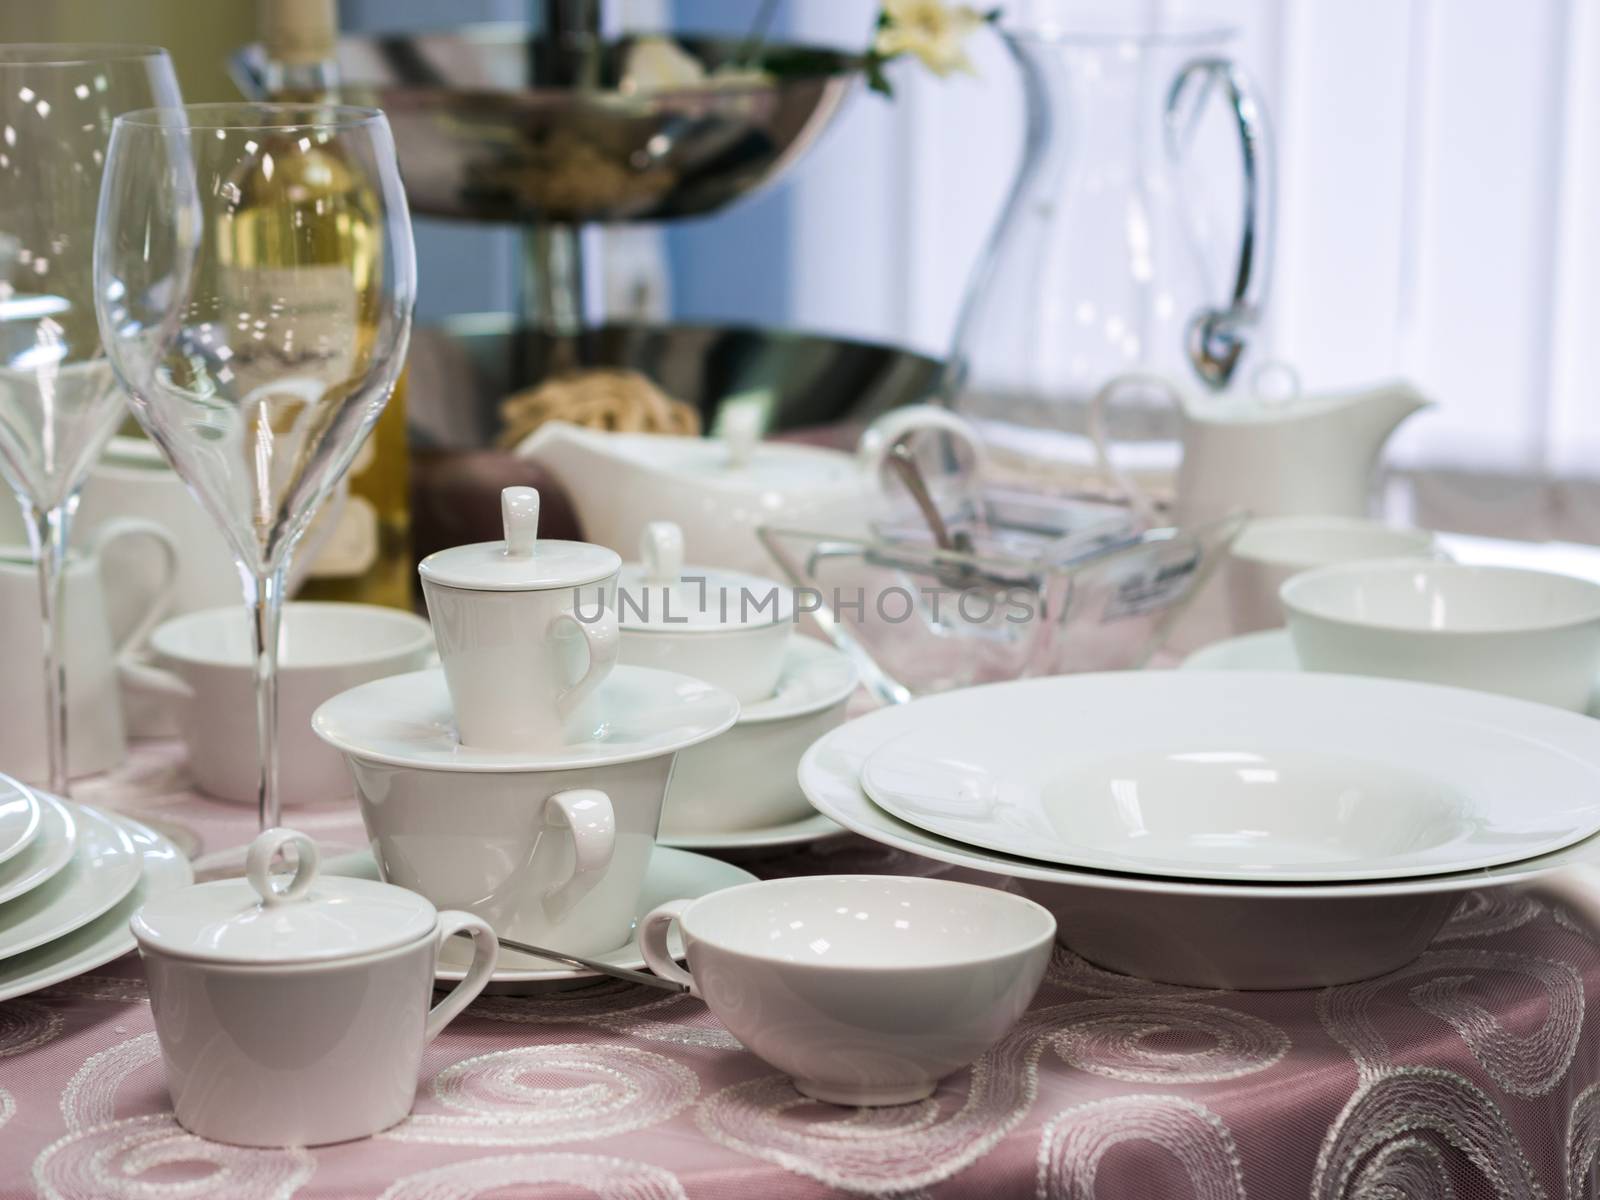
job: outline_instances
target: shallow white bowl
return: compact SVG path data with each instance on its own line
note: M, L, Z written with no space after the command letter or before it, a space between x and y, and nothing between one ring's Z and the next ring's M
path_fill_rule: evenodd
M801 762L800 783L816 809L851 830L886 845L949 864L1017 879L1028 895L1048 908L1057 919L1060 941L1090 962L1131 975L1188 986L1237 989L1275 989L1329 986L1377 976L1405 965L1426 948L1465 894L1533 879L1558 868L1600 860L1600 834L1554 853L1488 870L1387 881L1277 885L1205 882L1087 871L989 851L921 830L875 806L858 785L863 764L881 745L915 727L914 705L885 708L857 718L822 738ZM1070 713L1082 709L1069 691L1078 681L1106 676L1069 676L998 685L980 690L1029 689L1036 703ZM1350 709L1361 704L1355 692L1376 686L1372 680L1308 676L1320 680L1330 695L1345 689ZM1432 697L1456 692L1420 684L1381 684L1408 694L1415 709L1425 711ZM1215 673L1217 679L1267 679L1267 672ZM1522 704L1526 711L1566 721L1574 720L1552 709Z
M1282 585L1281 596L1299 658L1307 670L1401 678L1491 691L1578 711L1587 707L1600 655L1600 585L1570 576L1515 568L1390 559L1335 565L1299 574Z
M1233 629L1238 633L1281 626L1284 613L1279 596L1282 585L1297 573L1326 565L1375 558L1407 557L1424 559L1444 557L1436 548L1433 534L1424 530L1389 525L1373 519L1335 516L1294 516L1251 519L1231 546L1224 570Z
M1056 923L1043 907L1015 895L982 886L912 877L862 875L797 877L753 883L655 909L640 926L641 950L655 973L687 983L739 1040L756 1055L792 1076L801 1093L826 1102L850 1105L898 1105L927 1097L944 1077L968 1065L1004 1034L1026 1009L1044 976ZM666 935L674 918L680 923L690 970L684 972L667 952Z

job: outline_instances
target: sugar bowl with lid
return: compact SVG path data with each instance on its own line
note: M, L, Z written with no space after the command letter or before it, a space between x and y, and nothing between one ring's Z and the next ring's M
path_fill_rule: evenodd
M148 901L130 923L148 976L152 1009L178 1123L201 1137L237 1145L271 1147L320 1145L368 1136L403 1120L413 1105L423 1050L481 991L495 970L498 946L489 924L468 912L438 911L424 897L389 884L319 875L316 844L304 834L281 828L259 834L248 850L247 878L215 881L167 892ZM430 1008L440 946L457 933L469 933L475 946L471 967L459 984ZM291 846L297 853L297 868L286 884L269 871L275 855Z
M531 487L508 487L501 493L505 540L453 547L427 556L418 569L462 745L486 750L535 751L558 749L584 720L589 702L616 662L619 638L612 604L621 557L602 546L538 537L539 493Z

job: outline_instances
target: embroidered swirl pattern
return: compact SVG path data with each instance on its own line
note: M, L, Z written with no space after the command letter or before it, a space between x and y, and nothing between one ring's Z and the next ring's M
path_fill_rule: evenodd
M446 1113L418 1113L380 1137L402 1141L476 1145L536 1145L610 1137L665 1121L692 1104L698 1093L698 1077L689 1069L658 1054L620 1045L562 1044L513 1049L467 1059L438 1072L429 1088Z
M1229 1079L1263 1070L1279 1061L1289 1049L1289 1039L1278 1027L1258 1018L1219 1007L1158 998L1138 999L1130 998L1083 1001L1063 1007L1063 1028L1051 1038L1056 1052L1067 1064L1092 1074L1129 1082L1197 1083ZM1168 1049L1155 1043L1170 1034L1201 1039L1208 1044L1196 1049Z
M40 1003L30 1000L13 1000L0 1005L0 1058L18 1055L43 1045L59 1036L64 1024L60 1014Z
M1038 1155L1037 1194L1040 1200L1092 1200L1096 1194L1096 1177L1106 1153L1124 1143L1149 1143L1175 1158L1188 1178L1194 1200L1245 1200L1243 1169L1231 1132L1219 1117L1204 1106L1179 1096L1127 1095L1082 1105L1060 1113L1045 1126Z
M1574 1100L1568 1119L1566 1134L1566 1186L1568 1200L1583 1200L1597 1195L1594 1187L1596 1163L1600 1155L1600 1082L1585 1088Z
M662 1168L612 1157L553 1153L485 1157L424 1171L402 1178L382 1193L380 1200L468 1200L497 1190L554 1183L583 1188L601 1200L685 1200L685 1193L675 1176Z

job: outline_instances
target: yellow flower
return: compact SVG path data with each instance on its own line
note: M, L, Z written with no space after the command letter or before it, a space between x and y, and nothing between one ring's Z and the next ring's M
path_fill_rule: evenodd
M915 55L934 73L942 77L957 71L971 71L972 67L964 48L965 39L985 22L984 15L968 5L949 5L943 0L885 0L883 10L886 22L877 32L873 48L879 56L886 59L907 53Z

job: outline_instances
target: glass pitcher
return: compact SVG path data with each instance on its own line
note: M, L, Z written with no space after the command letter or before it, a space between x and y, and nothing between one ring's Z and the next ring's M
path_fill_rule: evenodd
M1108 381L1136 369L1219 390L1238 372L1265 303L1271 258L1272 173L1263 108L1227 51L1234 31L1224 28L1145 29L1077 28L1055 22L1000 31L1020 69L1027 107L1023 164L993 236L969 285L942 391L945 400L981 425L990 444L1062 466L1079 465L1086 483L1098 474L1089 429L1092 396ZM1119 388L1104 429L1117 469L1157 491L1178 458L1177 419L1167 389ZM1219 229L1209 220L1200 183L1206 144L1195 137L1211 95L1220 93L1242 145L1242 212L1237 229Z

